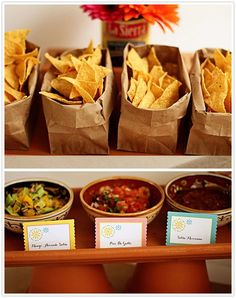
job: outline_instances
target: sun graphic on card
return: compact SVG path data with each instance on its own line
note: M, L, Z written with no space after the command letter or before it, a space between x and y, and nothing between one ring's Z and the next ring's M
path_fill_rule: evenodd
M102 235L107 238L113 237L114 233L115 233L115 229L111 226L109 225L107 225L103 227L102 231Z
M30 232L29 236L32 240L37 241L41 239L43 234L41 230L36 228L31 231Z
M172 225L173 229L178 232L180 232L184 230L185 226L185 221L180 218L176 218L178 219L174 219Z

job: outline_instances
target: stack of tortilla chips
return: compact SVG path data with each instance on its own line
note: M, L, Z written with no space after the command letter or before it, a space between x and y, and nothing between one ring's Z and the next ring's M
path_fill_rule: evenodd
M207 106L207 111L212 112L231 113L231 99L232 93L231 89L232 83L232 60L231 53L227 52L225 57L219 49L214 50L213 58L215 59L210 59L208 56L205 60L201 65L201 83L204 100Z
M39 64L39 51L37 47L32 51L28 52L27 49L26 38L30 30L14 30L16 31L7 32L5 33L4 64L4 103L9 104L12 102L20 100L27 98L28 94L28 87L26 83L35 65Z
M87 103L93 103L100 97L104 90L104 79L111 71L111 69L101 66L102 54L101 46L97 46L95 50L91 41L88 48L83 51L81 55L76 56L71 53L66 54L56 58L46 53L45 56L54 67L54 72L56 76L51 82L52 92L43 91L39 93L64 104L75 105Z
M177 74L178 70L178 66L172 63L168 63L162 66L159 60L156 55L155 48L151 47L150 51L147 57L141 58L134 48L131 49L128 54L126 63L132 70L132 76L130 80L130 84L128 92L128 97L131 102L134 106L139 108L154 109L164 109L168 108L174 104L179 98L179 88L182 83L176 79ZM172 77L169 73L169 69L171 71Z

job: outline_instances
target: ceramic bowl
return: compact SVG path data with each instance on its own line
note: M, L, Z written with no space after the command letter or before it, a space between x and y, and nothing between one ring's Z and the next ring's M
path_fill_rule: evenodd
M189 174L184 176L178 177L172 180L167 184L165 188L166 200L172 210L184 212L205 213L216 214L218 218L218 227L223 226L231 222L231 207L224 209L218 210L207 210L195 209L187 207L175 201L175 196L178 191L189 190L187 189L205 188L209 187L218 188L225 192L229 193L229 198L231 201L231 178L222 175L207 173L201 173L203 174L197 173L199 174ZM228 204L231 206L231 202Z
M60 187L66 190L68 198L68 202L62 207L54 211L47 213L39 215L31 216L14 216L9 214L5 211L5 228L13 232L19 233L23 233L23 223L29 222L49 220L60 220L65 218L68 214L71 208L73 202L74 196L73 191L67 186L63 183L49 179L44 179L40 178L36 179L30 179L26 178L28 179L23 179L15 181L10 182L5 185L5 193L10 190L14 187L30 186L30 184L35 183L43 183L47 186L54 187Z
M160 211L163 205L165 196L162 187L155 183L145 179L134 177L121 177L111 177L98 180L94 181L95 182L90 183L83 188L80 193L80 199L83 207L86 212L92 221L95 221L95 218L100 217L118 217L122 218L127 217L147 217L147 223L150 223L157 215ZM149 188L150 192L150 205L151 207L143 211L136 212L132 213L114 213L102 211L95 208L91 206L92 196L97 193L100 187L104 186L125 185L123 184L133 187L138 187L145 186Z

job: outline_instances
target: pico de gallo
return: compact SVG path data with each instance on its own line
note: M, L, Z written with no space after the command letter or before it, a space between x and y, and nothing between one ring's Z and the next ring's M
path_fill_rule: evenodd
M149 202L150 192L149 188L144 186L138 187L131 187L126 185L122 185L108 186L109 185L100 187L99 191L94 195L92 199L91 206L95 208L106 212L115 213L132 213L142 211L148 209L150 206Z

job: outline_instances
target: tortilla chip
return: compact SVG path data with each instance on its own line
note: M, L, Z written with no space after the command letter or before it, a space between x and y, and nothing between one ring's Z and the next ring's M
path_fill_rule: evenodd
M86 103L93 103L95 102L92 96L82 87L83 85L82 83L81 85L81 81L78 85L75 85L76 91L77 89L83 99L83 102Z
M4 92L4 104L7 105L5 104L9 104L14 101L15 101L15 98L11 95L6 92Z
M17 64L16 69L16 74L18 75L19 79L20 86L22 87L25 81L26 81L30 74L33 68L37 63L38 65L38 59L34 57L29 56L24 60Z
M181 86L181 82L175 80L165 89L163 93L151 106L151 108L156 109L163 109L168 108L174 104L179 98L179 87Z
M138 107L139 104L143 98L146 93L147 89L147 85L143 79L141 78L138 80L136 92L134 97L133 100L132 104L136 107Z
M134 70L133 73L133 78L138 81L141 77L147 84L152 78L152 76L148 73L141 71Z
M231 85L232 83L230 74L226 73L228 85L228 90L227 95L224 102L225 107L226 111L226 112L231 113L232 111L232 105L231 107L232 103L231 105L232 99L231 100L232 93L231 95L232 91L231 93L232 90Z
M58 58L56 58L47 53L45 53L45 58L49 60L52 65L61 73L64 73L68 72L71 66L70 62L67 60L63 60L62 58L62 60Z
M74 101L65 99L65 98L55 93L48 92L44 91L40 91L42 92L38 92L42 95L48 97L57 101L61 103L67 104L70 105L82 104L82 100Z
M152 70L153 66L161 66L161 64L156 55L155 48L153 47L152 46L147 57L149 67L149 71Z
M4 47L5 66L6 65L8 65L14 62L14 57L11 56L14 55L21 55L25 53L26 49L26 38L30 30L13 30L15 31L5 32Z
M224 72L228 69L228 66L226 58L223 54L219 49L215 49L214 54L215 65L219 68ZM229 64L230 66L231 68L231 63Z
M209 86L209 82L207 82L205 76L205 72L209 70L207 69L203 69L201 73L201 83L203 95L204 99L205 98L211 95L209 93L206 86L206 81L208 86ZM211 74L210 71L209 73ZM211 80L210 83L211 85Z
M31 30L25 29L17 29L17 30L6 32L5 33L5 40L12 42L12 41L18 44L24 49L26 48L25 43L27 36Z
M148 67L149 69L148 62L148 61L146 57L142 58L139 55L133 47L129 52L128 55L127 60L126 62L129 67L134 70L148 72Z
M70 55L63 56L63 61L67 61L67 65L71 65L70 67L73 69L75 69L77 73L79 71L81 64L81 60L70 54Z
M202 70L203 76L204 76L204 80L206 88L213 83L214 77L213 78L213 73L212 73L206 68Z
M18 76L16 74L16 66L15 64L11 64L4 67L4 77L7 83L13 88L17 90L18 90L19 86Z
M97 82L101 80L102 79L103 79L109 74L113 71L112 70L106 67L105 67L98 65L92 65L93 68L95 72L95 79Z
M86 81L78 80L80 81L76 82L75 88L76 88L85 101L86 102L94 102L94 100L90 101L92 100L90 98L94 99L96 95L98 87L98 86L97 82L90 81ZM87 92L90 96L85 98L84 98L82 93L81 92L81 88ZM78 85L78 89L77 87Z
M97 47L92 54L92 56L87 59L87 62L91 64L99 65L101 64L102 56L101 46L100 45L98 46Z
M30 57L38 58L39 52L38 48L35 48L33 51L25 53L20 55L16 54L13 54L12 57L13 57L15 62L17 63L21 62L21 61L26 59ZM39 61L38 62L39 64Z
M207 57L201 65L201 69L205 69L206 68L211 72L214 70L215 66L211 61L209 57L208 58Z
M205 100L206 103L213 111L218 112L225 113L226 111L224 103L226 97L228 93L228 83L227 76L222 71L218 71L218 74L214 76L216 77L214 79L214 83L210 85L207 89L210 95L211 96L206 97Z
M7 65L14 62L14 57L11 56L16 55L20 55L24 54L25 50L25 48L21 48L23 47L15 41L14 40L10 41L11 40L5 40L4 50L5 60L5 65Z
M225 57L226 61L226 63L231 66L232 64L232 55L228 50Z
M5 82L4 85L4 91L6 92L17 100L20 100L27 97L25 94L25 93L18 91L14 89Z
M165 75L166 73L165 71L164 73L162 66L153 66L153 67L150 72L151 77L152 75L153 81L154 83L158 85L160 85L159 79Z
M170 84L176 80L176 79L166 73L160 78L159 79L159 85L162 89L166 89Z
M51 81L51 86L61 94L67 98L69 98L73 87L73 85L69 82L58 77Z
M138 108L148 108L152 105L155 100L155 97L151 90L148 90L146 94L144 96L140 103L139 102Z
M154 83L152 83L151 88L151 90L155 98L156 99L160 97L162 95L164 91L164 89L163 89L156 84Z
M81 66L78 73L76 80L89 81L96 82L96 76L94 68L87 62L85 60L81 62Z
M86 54L84 55L89 54L93 54L94 50L93 42L91 39L90 42L87 48L83 51L83 55Z
M104 86L102 78L98 83L97 94L99 98L101 95L102 95Z
M77 72L75 71L70 71L70 72L63 74L57 76L57 79L60 79L66 81L67 88L66 86L67 92L66 90L65 94L56 88L53 87L51 83L51 86L55 89L60 93L72 100L75 98L79 97L80 95L79 93L74 86L74 80L69 81L64 78L70 78L75 79L77 75ZM70 89L70 93L69 93L69 89ZM68 96L68 92L69 94Z
M138 81L131 77L129 90L128 90L127 94L131 102L132 102L134 97L135 97L136 89L137 89Z
M81 96L77 89L73 86L72 87L69 97L70 100L73 100L79 97L81 97Z
M57 77L59 78L66 77L74 78L74 80L77 76L77 71L73 70L71 70L65 73L61 74L60 73Z

